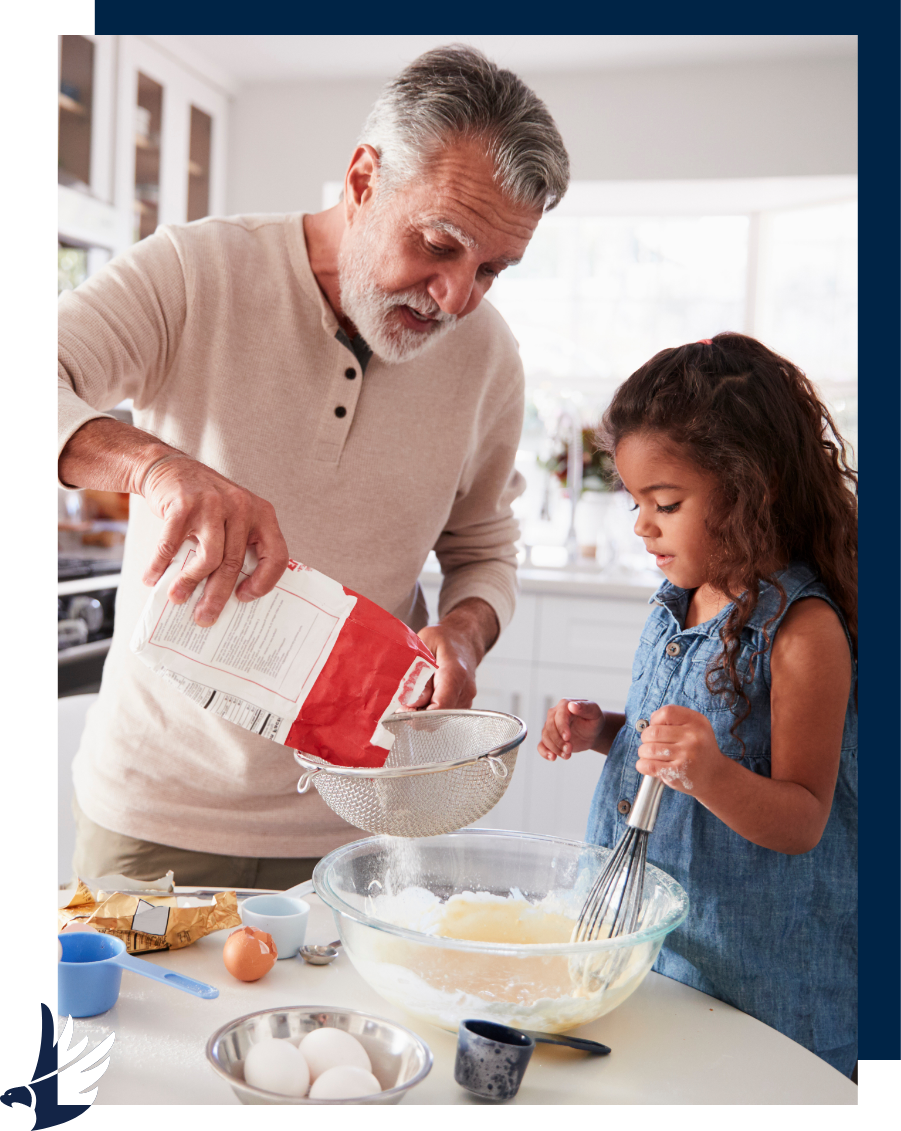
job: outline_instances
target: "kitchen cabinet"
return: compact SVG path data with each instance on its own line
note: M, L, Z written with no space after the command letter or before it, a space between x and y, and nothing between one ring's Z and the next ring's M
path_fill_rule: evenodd
M58 229L61 246L88 250L87 274L162 223L184 223L214 214L225 214L226 152L228 101L225 93L195 70L181 63L142 36L59 36L59 88Z
M475 826L510 829L582 840L593 794L605 757L590 750L549 764L537 754L537 745L548 709L562 697L589 698L610 709L622 711L631 678L632 660L649 610L647 601L657 586L652 579L607 584L596 577L589 583L566 579L564 570L556 580L548 581L521 572L521 590L513 620L478 668L476 708L506 711L524 719L529 733L519 752L513 777L501 801ZM427 570L420 578L432 622L436 622L440 573Z
M120 248L121 229L114 202L114 161L116 58L116 36L65 35L58 37L58 229L62 246L88 249L87 272L94 270Z
M126 243L151 235L159 224L182 223L225 211L226 136L227 100L224 94L140 36L119 36L118 101L120 110L116 141L116 191Z

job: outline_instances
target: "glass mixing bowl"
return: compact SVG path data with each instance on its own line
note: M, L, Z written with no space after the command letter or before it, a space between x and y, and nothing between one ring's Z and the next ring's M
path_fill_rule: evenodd
M470 829L424 839L377 837L352 842L330 853L316 865L313 880L316 892L333 911L341 940L356 970L380 995L419 1018L454 1032L462 1019L476 1017L554 1034L586 1023L614 1009L637 988L653 964L666 935L684 921L688 911L688 895L672 878L649 864L639 931L618 938L586 943L569 943L570 932L591 886L610 853L609 849L550 837L482 829ZM469 938L446 937L449 931Z

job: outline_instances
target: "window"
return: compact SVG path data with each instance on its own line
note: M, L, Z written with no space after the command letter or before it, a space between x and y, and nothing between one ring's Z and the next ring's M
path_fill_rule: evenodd
M857 220L856 177L823 177L749 181L574 185L560 206L541 220L522 264L503 273L490 292L490 300L500 310L519 342L527 381L527 412L518 465L530 485L518 505L526 543L560 547L567 530L558 488L539 467L564 441L560 414L575 410L586 427L598 420L616 387L658 350L732 329L751 334L801 367L818 387L840 431L857 452Z
M856 177L830 177L706 183L642 184L638 211L627 213L632 186L575 184L560 206L541 220L522 264L503 273L489 295L519 339L530 394L540 390L573 397L588 409L603 408L616 386L659 349L733 328L754 335L798 364L827 396L838 388L844 395L856 389L857 214ZM824 195L844 198L823 203L815 198ZM568 215L569 194L577 198Z

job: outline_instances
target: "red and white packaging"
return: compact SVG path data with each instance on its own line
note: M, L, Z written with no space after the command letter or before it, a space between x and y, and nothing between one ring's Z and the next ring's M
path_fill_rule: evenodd
M394 740L381 721L397 711L411 709L437 668L433 654L407 626L368 599L293 559L271 593L247 604L231 595L215 625L204 629L194 624L193 613L203 591L203 582L187 602L176 606L166 596L170 585L196 551L195 543L187 540L155 586L131 640L131 650L153 670L205 710L274 741L341 766L382 767ZM248 547L239 582L257 566L255 552Z

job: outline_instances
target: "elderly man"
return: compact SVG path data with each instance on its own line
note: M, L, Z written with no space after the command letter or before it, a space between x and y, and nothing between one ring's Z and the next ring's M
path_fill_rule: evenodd
M468 707L474 698L476 667L514 611L516 528L510 505L522 488L513 464L524 412L522 370L515 342L498 313L482 300L498 273L522 258L542 213L559 201L569 182L567 153L545 105L517 78L466 46L429 51L390 82L374 106L348 167L342 203L319 214L250 215L165 227L122 255L60 302L60 484L132 492L133 503L116 610L116 632L74 768L77 828L76 871L88 876L117 872L150 879L172 868L179 882L282 888L307 877L319 855L361 835L313 794L296 794L296 766L286 749L200 709L153 674L129 650L129 639L147 595L186 536L196 539L200 551L170 587L169 598L181 603L203 582L194 620L214 624L234 586L248 544L255 548L260 564L236 589L245 602L270 592L291 555L370 598L418 631L437 657L438 671L421 707ZM433 547L443 571L439 623L430 627L416 578ZM102 413L126 397L133 398L135 428Z

